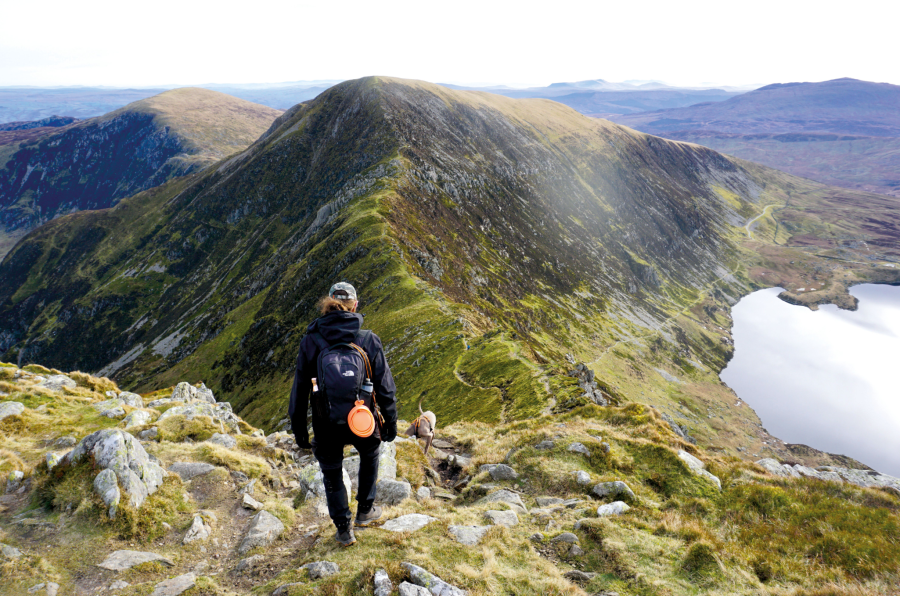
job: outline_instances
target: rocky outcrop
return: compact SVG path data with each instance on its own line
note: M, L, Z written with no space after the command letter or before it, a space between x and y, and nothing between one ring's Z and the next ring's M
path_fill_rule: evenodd
M699 459L683 450L678 450L678 457L687 464L692 473L706 478L716 485L717 488L721 489L721 483L720 479L709 472L705 468L705 464Z
M900 479L892 476L881 474L872 470L855 469L833 466L821 466L815 469L799 464L783 464L772 458L765 458L755 462L770 473L778 476L799 478L804 477L814 478L825 481L838 482L846 482L863 487L879 487L892 488L900 493Z
M125 493L132 508L139 508L147 497L159 488L166 473L160 466L151 461L143 447L130 433L117 429L104 429L91 434L82 439L74 449L65 456L60 466L71 466L88 459L101 471L95 479L94 487L109 508L108 512L110 517L114 518L120 497L120 490Z

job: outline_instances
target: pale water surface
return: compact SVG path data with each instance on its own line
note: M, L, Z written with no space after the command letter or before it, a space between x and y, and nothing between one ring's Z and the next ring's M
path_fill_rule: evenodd
M762 290L745 297L733 308L735 356L720 376L746 403L754 408L771 434L790 443L802 443L824 451L848 455L886 474L900 477L900 287L868 284L851 288L851 294L859 299L858 311L843 311L832 305L820 307L818 311L785 303L777 298L780 288Z

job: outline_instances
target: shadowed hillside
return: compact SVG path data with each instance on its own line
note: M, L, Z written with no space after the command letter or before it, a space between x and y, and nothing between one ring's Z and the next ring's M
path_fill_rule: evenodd
M233 153L243 150L267 128L280 112L209 90L187 88L174 90L136 102L103 116L72 124L56 130L45 127L2 133L10 137L8 144L0 145L0 215L3 219L0 234L0 257L7 252L15 240L28 230L59 215L73 211L109 207L122 198L161 184L170 178L201 169Z

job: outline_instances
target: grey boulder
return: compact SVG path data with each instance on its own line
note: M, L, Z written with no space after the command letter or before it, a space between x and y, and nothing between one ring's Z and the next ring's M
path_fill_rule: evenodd
M449 534L458 542L467 546L474 546L480 541L490 528L490 526L449 526Z
M519 519L515 511L511 510L499 511L492 510L485 512L484 517L490 521L494 525L498 525L508 527L512 527L518 525Z
M412 496L411 486L408 482L386 479L384 480L379 480L376 487L376 501L390 505L396 505Z
M574 534L570 532L565 532L551 539L551 543L556 543L577 544L579 541L578 537Z
M277 517L264 510L257 513L252 519L247 533L238 549L239 554L244 554L250 550L257 547L267 546L279 537L285 528L281 521Z
M0 402L0 421L11 416L19 416L24 412L25 408L23 404L19 402L9 401Z
M385 569L380 568L375 571L373 580L374 588L374 596L389 596L393 589L393 585Z
M218 433L214 433L207 441L211 443L220 445L227 448L232 449L236 448L237 444L237 439L227 434Z
M41 381L37 386L46 389L54 391L60 391L64 388L74 388L77 386L76 382L65 375L57 374L48 376L45 380Z
M156 585L150 596L178 596L192 588L196 585L196 575L192 572L166 580Z
M518 473L511 467L505 464L485 464L480 467L479 472L488 472L494 480L514 480L518 478Z
M535 446L535 449L542 450L547 450L555 448L555 442L551 440L546 440L539 443Z
M125 417L123 421L126 429L136 427L143 426L150 423L152 417L152 413L142 410L134 410Z
M22 556L22 552L18 549L9 545L4 544L0 543L0 554L6 559L16 559Z
M683 450L678 451L678 457L687 464L692 473L703 477L709 480L715 484L717 488L721 489L721 483L720 479L706 470L703 462L694 456Z
M207 474L216 468L212 464L200 462L176 462L169 467L169 471L173 472L179 475L185 482L197 476Z
M242 499L242 507L246 509L257 511L262 509L262 504L248 494L244 493Z
M411 532L419 530L431 522L436 521L436 518L421 514L407 514L387 521L381 527L382 529L395 532Z
M603 498L610 497L622 497L633 502L636 498L635 495L628 485L621 481L612 481L597 484L593 487L592 492L599 497Z
M566 449L570 452L578 453L583 455L590 456L590 451L586 446L579 442L576 442L569 445L570 446Z
M118 399L125 403L127 405L134 408L143 408L144 404L143 399L140 395L130 392L125 391L118 394Z
M506 489L502 489L495 492L491 493L477 501L478 504L491 503L505 503L518 513L527 513L528 511L520 496L516 493Z
M305 494L305 499L314 503L315 510L318 515L323 517L328 515L327 505L326 501L323 475L317 462L312 464L302 467L296 475L300 485L301 494ZM343 480L348 497L351 493L351 481L346 469L343 469Z
M118 550L108 555L104 561L96 566L109 570L116 571L123 571L140 564L157 561L167 566L173 566L174 564L171 560L155 553L126 550Z
M612 503L601 505L597 510L597 515L601 517L613 515L619 515L629 510L630 508L627 504L622 501L616 501Z
M211 530L209 526L201 515L196 515L193 519L192 525L183 539L183 544L188 544L197 541L204 541L209 538Z
M575 479L577 484L584 486L588 485L591 481L591 477L589 473L580 470L575 472Z
M465 596L467 592L445 582L435 575L420 567L404 561L401 566L408 571L412 583L421 587L425 588L434 596Z
M116 514L121 497L116 474L112 469L103 469L95 478L93 484L94 492L99 496L106 506L109 518L114 519Z
M431 596L431 592L427 589L423 587L404 581L399 585L398 589L400 596ZM384 592L385 596L390 592Z
M329 577L338 573L339 571L339 566L335 563L327 561L322 561L318 562L315 562L304 565L308 572L310 579L315 580Z
M253 556L241 559L235 569L236 572L240 573L245 572L260 566L265 562L266 558L264 555L253 555Z

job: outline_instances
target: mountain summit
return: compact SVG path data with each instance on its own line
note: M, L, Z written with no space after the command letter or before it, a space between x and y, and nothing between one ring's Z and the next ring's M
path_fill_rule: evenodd
M2 219L0 230L0 258L11 247L11 243L26 231L59 215L73 211L109 207L120 199L163 183L170 178L198 170L245 148L262 133L281 112L199 87L171 90L136 102L103 116L68 125L58 131L46 127L38 138L19 143L16 139L0 148L0 212Z

